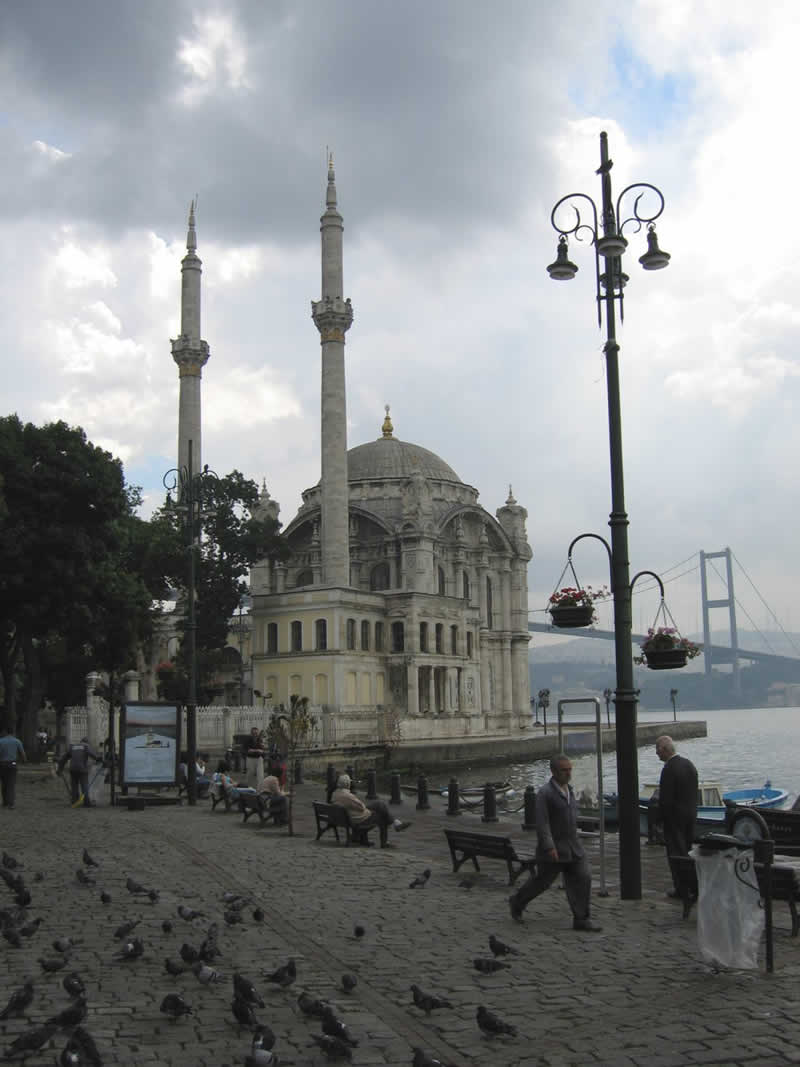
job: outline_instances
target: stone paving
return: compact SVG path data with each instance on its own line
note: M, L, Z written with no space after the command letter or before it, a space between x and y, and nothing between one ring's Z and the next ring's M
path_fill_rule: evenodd
M34 768L22 768L16 811L0 810L0 847L24 863L23 876L33 898L27 916L43 918L40 928L18 948L0 940L0 1007L28 975L35 981L35 999L23 1017L0 1021L0 1049L69 1004L59 973L45 974L37 960L57 956L51 942L62 935L79 939L66 968L81 973L89 990L87 1023L107 1065L242 1065L250 1048L250 1034L231 1015L231 975L237 970L252 980L266 1002L255 1014L277 1034L276 1052L282 1064L310 1065L328 1062L310 1039L321 1023L303 1015L296 1000L302 990L330 1002L360 1043L351 1052L353 1065L411 1065L415 1046L446 1064L521 1067L600 1064L609 1067L670 1067L687 1064L774 1065L800 1062L800 1021L797 1017L800 939L791 939L787 906L775 904L775 972L714 972L699 959L694 921L682 921L680 905L665 898L668 876L663 850L642 845L644 897L636 902L618 900L616 837L607 837L607 897L599 896L596 876L592 915L604 928L597 934L574 933L563 892L555 887L530 905L523 925L510 920L505 866L488 860L477 875L468 864L454 875L442 829L453 824L512 836L520 851L532 852L535 840L521 830L521 813L487 827L472 813L449 819L443 800L433 797L431 811L417 813L410 797L396 811L414 822L405 833L391 833L392 850L337 846L331 833L316 843L311 800L324 798L324 786L310 782L297 789L294 836L209 806L154 807L138 812L107 806L71 811L63 784ZM177 958L183 942L199 946L211 921L219 923L221 983L204 986L189 971L173 979L163 967L165 957ZM487 977L473 969L475 957L490 957L487 941L490 932L519 949L509 969ZM146 950L139 960L116 963L114 929L126 919L135 919ZM518 1029L517 1038L486 1040L474 1018L481 1003ZM249 896L244 924L229 926L223 921L225 891ZM194 1014L172 1023L158 1009L168 992L181 992ZM412 1004L411 983L452 1003L427 1015ZM297 980L285 991L264 977L292 957L296 960ZM63 1030L29 1064L54 1064L67 1039ZM89 886L77 880L84 846L100 864ZM129 877L160 892L157 901L132 896L124 886ZM189 924L176 915L181 902L206 913ZM359 978L354 993L344 994L339 980L346 971ZM424 888L409 889L410 881L428 867L433 873ZM599 842L588 836L588 848L597 873ZM0 908L11 908L12 896L0 883ZM261 922L251 915L256 906L266 912ZM357 923L366 929L360 940L352 934ZM164 934L161 924L168 917L174 929Z

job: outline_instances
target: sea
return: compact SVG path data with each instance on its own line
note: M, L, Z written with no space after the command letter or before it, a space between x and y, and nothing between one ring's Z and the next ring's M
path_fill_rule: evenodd
M786 805L791 804L800 792L800 707L768 707L747 709L677 710L677 721L706 721L707 737L676 741L676 749L696 765L700 781L720 782L723 791L762 786L769 780L774 787L787 790L790 795ZM508 779L515 790L523 791L528 784L539 788L550 776L548 761L526 762L493 767L491 774L492 779ZM571 757L573 765L572 781L577 793L586 788L597 793L597 755L592 754ZM639 784L657 783L663 766L652 744L638 748ZM616 792L618 779L615 752L605 752L602 757L603 792ZM670 711L639 711L638 722L664 722L666 734L674 717ZM458 774L459 782L468 785L486 782L487 769L472 768ZM548 732L556 730L555 722L548 713ZM607 724L605 708L602 709L603 726ZM615 721L611 708L611 725Z

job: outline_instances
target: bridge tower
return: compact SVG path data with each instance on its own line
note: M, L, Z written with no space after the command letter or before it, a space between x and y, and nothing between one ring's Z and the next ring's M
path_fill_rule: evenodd
M727 607L729 612L730 644L732 656L732 673L733 691L736 696L741 696L741 685L738 650L738 637L737 632L731 550L728 546L724 550L715 552L700 551L700 568L703 626L703 632L706 698L710 704L713 698L712 689L712 669L713 663L711 630L709 618L710 609ZM723 557L726 562L726 572L725 579L727 596L720 599L708 600L707 560Z

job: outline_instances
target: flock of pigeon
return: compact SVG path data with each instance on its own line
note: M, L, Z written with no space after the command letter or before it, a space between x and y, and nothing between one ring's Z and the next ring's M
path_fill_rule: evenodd
M241 1052L244 1067L279 1067L281 1061L275 1049L277 1036L258 1014L266 1005L253 980L234 971L228 980L216 965L223 954L218 942L219 924L207 921L206 913L178 903L175 916L203 938L197 943L183 942L176 956L163 957L164 980L193 977L201 987L221 987L232 982L231 1025L249 1032L249 1048ZM2 1061L19 1061L46 1050L50 1044L64 1041L56 1061L61 1067L101 1067L103 1060L97 1044L85 1026L89 1001L84 979L71 962L73 953L82 942L64 934L51 941L52 952L37 957L42 980L64 971L61 985L70 1001L42 1024L21 1031L0 1056ZM0 933L10 949L20 949L39 933L42 917L30 918L34 895L23 875L23 864L5 851L0 859L0 878L13 896L9 906L0 909ZM297 999L298 1010L310 1021L319 1024L320 1032L308 1034L311 1044L328 1063L349 1062L359 1042L331 1004L302 990ZM148 954L151 963L154 953L137 930L142 919L125 919L112 933L117 946L109 958L115 965L132 966ZM227 891L220 900L223 921L229 926L262 921L265 915L249 898ZM28 976L0 1012L0 1020L25 1017L38 995L36 981ZM474 969L488 976L511 966L499 957L518 955L517 950L490 936L491 957L474 959ZM486 1038L515 1037L517 1030L482 1005L477 1008L476 1022ZM195 1013L186 995L171 990L160 1001L160 1012L174 1024ZM292 958L271 972L264 971L259 977L273 990L291 990L297 979L297 962ZM411 985L413 1004L425 1014L454 1007L449 1001ZM96 870L101 866L85 849L74 877L81 886L96 887ZM145 887L129 876L124 886L131 899L159 904L159 890ZM421 1048L413 1049L412 1067L446 1067L443 1063ZM347 972L341 976L341 992L350 996L358 984L356 976ZM410 883L410 888L424 888L432 874L428 868ZM165 936L174 932L175 919L163 918L160 929ZM98 896L104 905L112 904L112 895L102 888ZM357 941L367 935L363 925L355 925L353 935ZM33 876L33 883L44 881L39 872Z

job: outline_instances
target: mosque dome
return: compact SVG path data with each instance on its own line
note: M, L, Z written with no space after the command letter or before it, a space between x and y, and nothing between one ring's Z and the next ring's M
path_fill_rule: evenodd
M459 477L447 463L433 452L420 446L391 437L384 437L350 449L348 453L348 482L406 479L419 472L425 479L461 483Z

